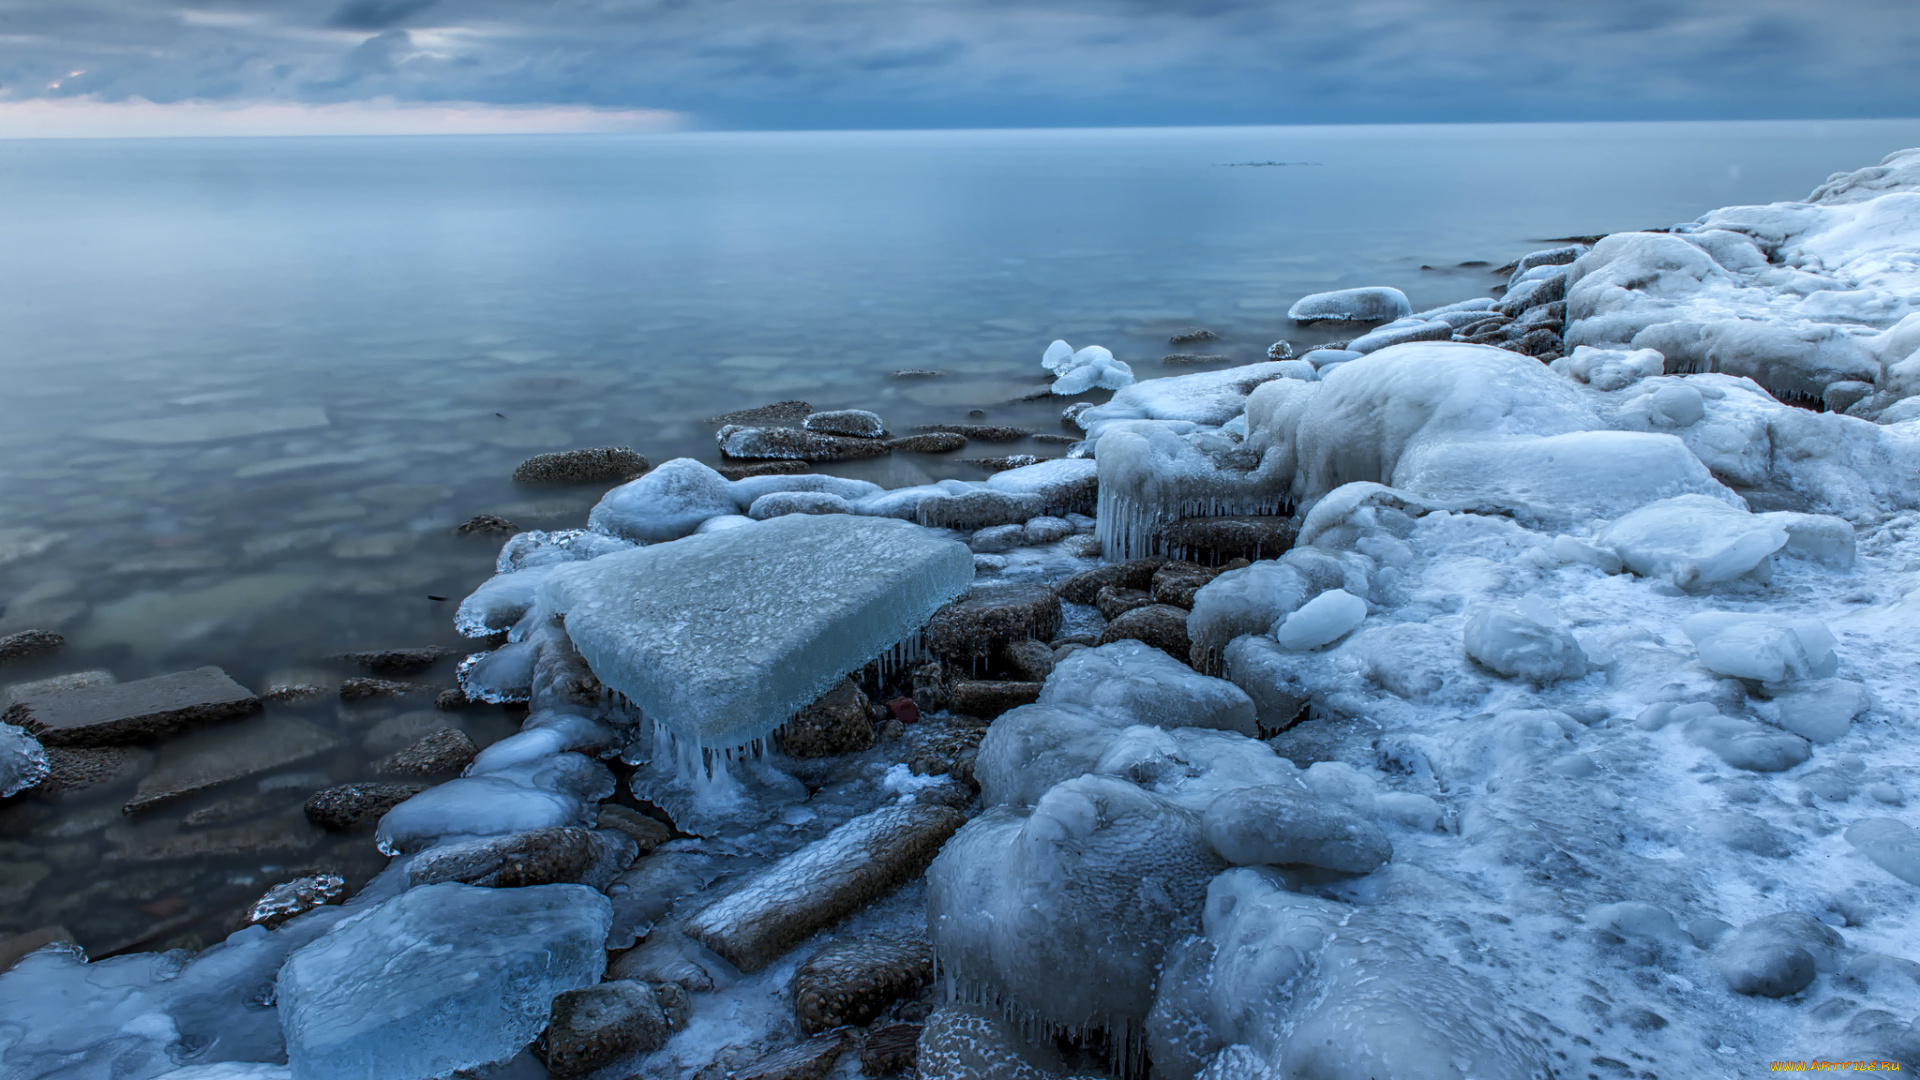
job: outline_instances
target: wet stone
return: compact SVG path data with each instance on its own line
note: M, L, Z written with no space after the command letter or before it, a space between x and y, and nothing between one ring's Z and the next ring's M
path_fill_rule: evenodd
M914 431L921 433L945 433L961 435L970 440L986 442L1013 442L1029 437L1033 432L1019 428L995 425L959 424L918 425Z
M430 692L432 688L407 682L373 678L356 677L344 680L339 689L339 697L347 702L378 698L397 697Z
M27 729L45 746L104 746L153 739L189 728L238 717L260 709L261 701L215 666L127 683L59 690L17 697L1 719Z
M1163 356L1162 363L1173 366L1182 366L1232 363L1232 357L1220 354L1174 353Z
M1073 575L1055 587L1054 591L1065 601L1082 604L1093 604L1102 588L1109 586L1145 591L1151 587L1152 576L1166 560L1157 558L1150 558L1099 566Z
M434 847L416 856L408 866L409 881L414 886L454 881L482 887L511 888L562 883L581 883L602 890L635 859L637 845L623 833L564 826Z
M759 407L730 412L709 418L708 423L717 425L798 426L813 412L812 406L804 401L790 400Z
M520 528L513 522L496 514L479 514L468 519L455 528L458 535L500 536L519 532Z
M1045 586L1025 585L976 592L965 600L950 605L935 614L928 627L929 649L944 662L960 671L977 671L1007 642L1026 639L1049 640L1059 629L1062 617L1060 598Z
M890 377L896 379L918 379L944 377L944 372L931 369L899 369L890 373Z
M1155 572L1151 584L1152 597L1156 602L1191 610L1194 594L1217 575L1217 571L1184 561L1170 561Z
M918 1045L923 1026L916 1023L895 1023L876 1028L869 1035L862 1047L861 1056L862 1071L867 1077L878 1077L905 1074L916 1068Z
M955 680L950 687L950 708L954 712L990 720L1013 708L1036 701L1042 687L1042 683L990 680Z
M822 434L797 428L727 425L718 434L719 450L723 457L735 459L783 459L810 462L844 461L885 455L888 451L886 444L880 440Z
M1021 454L1000 457L959 459L964 463L975 466L989 473L1002 472L1038 464L1044 459L1035 455Z
M637 843L637 856L645 856L673 837L672 829L653 818L618 804L607 803L601 806L596 819L597 827L602 830L613 830L624 834Z
M304 803L304 812L311 823L329 831L351 831L374 826L388 810L426 789L429 785L418 783L352 783L329 788L314 794Z
M53 653L61 648L65 641L63 636L52 631L40 629L30 629L0 637L0 665L24 661Z
M263 702L270 704L293 704L326 696L330 691L325 686L309 683L277 684L270 687L260 695Z
M935 660L915 668L911 677L912 691L910 700L919 714L934 713L946 708L948 699L946 666Z
M554 1077L582 1077L625 1055L658 1049L675 1029L684 1023L684 1007L673 1013L661 1003L655 984L625 980L617 980L561 993L554 998L546 1039L546 1066ZM685 994L676 987L671 993Z
M799 758L815 758L862 751L875 744L876 735L871 715L871 703L858 685L849 678L809 706L787 723L776 736L782 748L788 755Z
M140 813L232 781L267 772L319 755L340 745L336 737L314 725L288 717L265 717L245 723L199 732L164 747L154 771L145 778L122 809L129 814Z
M1163 525L1152 539L1155 546L1176 558L1207 566L1216 566L1236 558L1257 559L1277 557L1293 547L1298 525L1290 518L1267 516L1231 516L1183 519Z
M1154 604L1126 612L1110 622L1101 634L1100 645L1130 638L1160 649L1184 664L1188 663L1191 647L1186 624L1188 611L1168 605Z
M1096 595L1093 604L1107 620L1115 619L1129 611L1156 603L1152 593L1139 589L1129 589L1110 585L1102 588Z
M803 474L809 471L806 462L790 460L774 460L742 464L722 464L715 469L727 480L736 480L759 476L776 475L792 475Z
M844 1053L855 1045L857 1037L852 1031L842 1030L820 1034L799 1044L774 1051L741 1068L732 1070L727 1074L730 1080L818 1080L829 1072Z
M87 748L52 747L47 749L49 775L34 790L37 794L56 797L75 791L129 780L145 771L152 760L152 751L131 747L109 747Z
M920 434L889 440L885 444L890 451L935 454L956 451L965 447L969 440L963 435L950 432L933 432Z
M827 434L870 439L880 438L885 432L884 423L878 415L870 411L857 409L846 409L809 414L802 424L805 430Z
M434 646L429 647L392 649L339 654L333 658L357 665L377 675L407 675L426 670L441 660L459 655L455 650Z
M1176 331L1169 336L1168 341L1169 345L1176 346L1205 341L1219 340L1219 335L1209 329L1202 327L1188 327Z
M895 1000L916 994L933 979L932 945L926 940L866 939L835 941L797 968L793 984L795 1010L803 1031L812 1034L844 1025L867 1025Z
M1046 644L1036 640L1027 639L1008 643L1001 651L1001 658L1009 670L1022 681L1041 682L1051 673L1054 663L1053 650Z
M535 455L520 464L512 474L513 482L523 484L560 484L623 483L639 477L649 470L650 464L645 457L628 447L600 447Z
M441 728L427 734L417 742L382 759L374 765L373 771L380 775L430 776L458 771L466 767L478 753L478 748L466 733L455 728Z
M455 688L442 691L436 695L434 704L436 709L444 711L455 711L471 707L482 703L468 697L463 689Z
M295 917L313 909L339 900L345 894L345 880L336 874L316 874L275 885L250 906L245 916L246 925L262 925L270 930Z

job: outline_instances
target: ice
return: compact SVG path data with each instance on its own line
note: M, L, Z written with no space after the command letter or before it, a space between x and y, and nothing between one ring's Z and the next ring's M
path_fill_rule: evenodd
M554 885L501 889L443 883L418 887L337 925L331 932L292 954L278 976L277 995L294 1080L423 1080L508 1060L519 1052L545 1027L554 995L598 983L604 971L611 907L605 896L583 885Z
M418 850L448 835L497 835L587 822L587 806L574 794L530 786L502 776L460 777L433 787L397 805L383 817L376 831L376 842L383 852L392 853Z
M1871 695L1864 685L1851 681L1832 679L1807 684L1790 692L1775 694L1770 701L1754 703L1756 712L1778 726L1816 744L1835 742L1846 735L1854 719L1868 711L1872 707Z
M1248 396L1259 386L1277 379L1312 380L1314 367L1304 359L1256 363L1218 371L1146 380L1123 389L1108 402L1082 412L1076 421L1095 441L1114 423L1132 420L1157 420L1180 421L1217 428L1227 423L1243 410Z
M1687 495L1647 505L1620 518L1601 534L1600 541L1616 550L1625 566L1643 577L1665 577L1683 589L1700 590L1755 574L1764 575L1774 553L1787 545L1789 533L1768 515L1754 515L1707 496Z
M219 1064L190 1066L162 1074L154 1080L291 1080L291 1070L285 1065L254 1062L223 1062Z
M708 518L735 513L740 509L728 481L713 469L691 458L678 458L663 463L644 476L609 491L593 508L588 520L591 530L642 543L669 541L690 535Z
M1206 809L1201 823L1208 841L1219 855L1234 866L1304 864L1346 873L1367 874L1391 858L1391 844L1377 826L1337 804L1317 801L1290 787L1267 786L1236 789L1221 795Z
M532 569L497 574L485 582L461 602L455 614L455 627L463 636L484 637L510 629L522 620L533 607L538 588L550 571L551 565Z
M1311 581L1285 559L1256 561L1252 565L1223 573L1196 592L1187 627L1197 667L1217 673L1223 649L1238 636L1265 633L1313 595Z
M1467 654L1486 667L1504 676L1540 683L1579 678L1587 673L1588 661L1578 642L1564 627L1540 621L1516 610L1488 607L1475 614L1465 625L1464 644Z
M1101 346L1087 346L1075 352L1064 340L1054 340L1043 354L1042 365L1056 376L1051 390L1055 395L1072 396L1097 388L1118 390L1134 384L1134 376L1128 364L1115 360L1110 351Z
M826 492L771 492L754 500L746 515L756 521L793 514L844 514L853 512L852 504L841 496Z
M1820 620L1787 618L1736 612L1703 612L1687 617L1681 625L1688 638L1696 645L1702 665L1719 674L1775 686L1805 679L1831 677L1837 669L1836 640Z
M177 975L183 959L179 953L137 953L91 963L63 949L43 949L22 959L0 975L0 1063L8 1077L37 1078L54 1076L76 1080L122 1080L127 1077L152 1077L172 1070L176 1064L166 1051L179 1035L165 1007L165 982Z
M1736 717L1715 714L1687 720L1682 731L1689 742L1713 752L1732 767L1758 772L1779 772L1805 762L1811 754L1806 740L1798 736Z
M1106 426L1098 445L1099 502L1096 533L1108 558L1124 559L1150 556L1159 527L1186 517L1231 515L1272 514L1290 507L1286 489L1293 477L1278 462L1247 452L1235 439L1201 430L1180 434L1174 425L1152 421L1120 421Z
M1038 698L1038 704L1069 704L1110 711L1142 724L1207 728L1256 734L1253 704L1244 693L1227 681L1202 675L1155 648L1130 639L1076 652L1056 663Z
M1094 461L1082 458L1059 458L996 473L985 481L988 489L1014 495L1039 497L1044 514L1090 513L1095 509L1098 487L1098 467Z
M1383 322L1406 317L1411 314L1411 306L1404 293L1391 287L1365 287L1312 294L1298 300L1288 310L1288 318L1301 322L1328 320L1371 322Z
M550 531L533 530L516 534L503 545L496 566L496 572L502 575L574 561L587 560L635 546L632 541L584 529Z
M1885 817L1862 820L1846 829L1845 839L1880 868L1910 884L1920 886L1920 833L1901 821Z
M39 742L18 726L0 723L0 798L6 798L37 784L47 776L49 768L45 753Z
M1447 321L1406 318L1390 323L1352 340L1346 347L1346 351L1364 355L1392 345L1426 341L1446 341L1451 339L1453 328Z
M764 737L844 677L917 633L938 608L966 592L973 578L972 552L902 521L844 516L789 515L746 529L699 535L555 570L545 589L553 610L564 617L573 644L602 683L695 747L733 747Z
M1591 346L1576 346L1570 354L1553 361L1549 367L1603 391L1619 390L1644 378L1661 375L1664 370L1665 358L1654 349L1620 350L1597 349ZM1683 426L1693 420L1676 420L1676 426ZM1696 399L1694 420L1699 419Z
M994 721L980 744L973 771L985 805L1032 805L1056 784L1094 770L1109 745L1130 720L1113 712L1074 703L1023 705L1008 711Z
M881 494L885 490L879 485L868 481L818 474L751 476L731 482L730 489L735 505L745 512L760 498L773 493L817 493L835 496L851 503Z
M1280 620L1272 628L1273 636L1282 647L1298 651L1316 649L1332 643L1360 626L1369 611L1366 601L1341 589L1334 589L1320 594Z
M535 644L525 640L506 644L491 652L472 654L458 665L457 673L462 690L469 699L494 703L525 702L530 698L537 652Z

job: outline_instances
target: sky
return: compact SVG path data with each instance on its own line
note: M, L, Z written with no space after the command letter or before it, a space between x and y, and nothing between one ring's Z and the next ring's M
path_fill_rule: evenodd
M0 0L0 134L183 134L187 133L931 128L1654 119L1845 118L1920 114L1920 4L1913 0L1090 0L187 0Z

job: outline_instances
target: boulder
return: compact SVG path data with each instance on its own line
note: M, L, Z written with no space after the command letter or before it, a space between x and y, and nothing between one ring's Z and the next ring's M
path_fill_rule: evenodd
M646 458L628 447L602 447L541 454L523 461L512 473L512 482L524 484L562 484L623 483L643 475L651 466Z
M329 831L350 831L374 825L392 808L426 789L429 785L417 783L350 783L326 789L311 796L304 805L305 815L312 824Z
M208 667L131 682L40 692L15 699L1 719L27 729L45 746L104 746L155 739L185 729L239 717L261 709L260 699L230 678L219 667Z
M926 631L930 650L948 665L959 670L977 670L1008 642L1020 640L1050 640L1059 628L1062 616L1059 597L1045 586L1023 585L990 590L976 590L967 598L943 608L933 616Z
M892 1001L915 994L934 979L932 945L924 940L866 937L837 941L825 947L796 969L793 985L795 1011L803 1030L811 1034L848 1024L863 1026L873 1021Z
M858 752L874 745L876 738L869 699L853 679L845 679L836 687L804 709L781 729L776 736L783 750L793 758L812 758Z
M1128 611L1107 624L1098 642L1102 645L1128 639L1132 639L1162 650L1183 664L1187 663L1192 648L1186 625L1187 611L1164 604L1152 604Z

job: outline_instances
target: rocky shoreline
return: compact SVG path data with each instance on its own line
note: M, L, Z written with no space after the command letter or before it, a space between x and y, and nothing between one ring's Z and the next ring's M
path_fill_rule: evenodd
M607 446L528 460L523 482L616 482L580 529L532 532L477 518L469 532L507 534L493 577L459 605L460 631L491 646L459 662L460 691L440 701L525 706L519 732L482 748L454 728L397 732L372 781L315 791L304 815L322 828L367 831L390 861L363 889L325 872L278 884L252 906L250 926L210 949L95 959L43 936L0 941L0 1063L24 1078L662 1077L1199 1078L1741 1076L1777 1059L1920 1061L1920 938L1908 919L1920 882L1913 594L1920 581L1920 150L1823 184L1806 202L1722 209L1682 227L1544 248L1505 268L1497 294L1416 313L1396 289L1355 289L1304 297L1288 313L1301 326L1354 325L1356 337L1215 372L1143 380L1099 345L1045 351L1054 393L1115 392L1064 412L1081 434L1055 459L994 458L987 479L894 487L804 471L805 465L1025 439L1026 430L957 423L897 436L877 414L787 402L713 419L724 469ZM14 697L0 735L6 793L111 764L109 751L259 710L262 701L214 668L140 683L47 685ZM448 658L405 650L356 656L342 699L424 693L403 679ZM326 735L267 715L258 760L297 761ZM142 781L141 807L214 787L254 763ZM58 648L53 640L8 638L0 656ZM1170 349L1216 339L1198 326L1170 336Z

